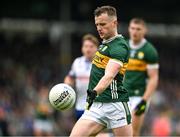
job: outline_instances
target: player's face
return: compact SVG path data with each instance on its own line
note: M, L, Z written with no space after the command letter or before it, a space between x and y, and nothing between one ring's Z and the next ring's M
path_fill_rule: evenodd
M95 16L95 24L98 32L101 39L106 39L104 40L111 38L113 35L114 37L114 34L117 28L117 20L113 19L111 18L113 17L110 17L105 13L102 14L98 16Z
M90 59L92 59L95 54L96 50L97 52L97 47L93 42L89 40L85 40L83 43L82 50L83 55L87 58Z
M130 23L129 27L129 31L130 39L134 41L135 42L139 42L144 38L146 31L146 29L144 25L142 24Z

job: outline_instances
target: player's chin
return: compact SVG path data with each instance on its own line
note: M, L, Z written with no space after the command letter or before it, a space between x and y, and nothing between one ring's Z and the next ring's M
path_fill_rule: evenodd
M104 35L101 34L99 35L101 39L104 39Z
M98 33L101 39L105 38L104 37L104 35L103 34L99 32L100 33Z
M136 36L134 36L130 38L134 41L138 41L140 39Z
M86 54L85 57L89 59L93 57L93 54Z

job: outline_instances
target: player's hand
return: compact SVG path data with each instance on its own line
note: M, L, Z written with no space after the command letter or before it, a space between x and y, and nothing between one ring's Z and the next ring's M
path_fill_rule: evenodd
M138 105L136 106L135 111L135 115L139 116L145 112L146 108L146 104L147 104L145 100L142 99Z
M89 110L93 103L93 102L97 95L97 92L94 90L87 90L87 101L86 99L87 103L86 109Z

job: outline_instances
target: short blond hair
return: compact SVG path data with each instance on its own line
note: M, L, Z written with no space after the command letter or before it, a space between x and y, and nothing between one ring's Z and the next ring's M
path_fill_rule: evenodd
M98 40L94 35L90 34L85 34L87 35L84 35L82 39L82 43L87 40L91 41L92 42L98 47L99 45L99 41Z
M108 16L113 16L117 17L116 9L113 7L108 5L106 6L97 7L94 12L94 13L95 16L99 16L104 13L107 13Z

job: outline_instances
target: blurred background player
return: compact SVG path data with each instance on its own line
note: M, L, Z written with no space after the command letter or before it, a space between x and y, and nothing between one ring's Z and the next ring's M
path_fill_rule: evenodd
M53 111L52 107L51 107L48 99L49 89L47 87L43 86L39 88L41 89L40 90L38 96L39 97L35 97L33 98L38 98L36 103L36 117L34 121L34 135L37 136L52 136L53 134L53 124L52 117Z
M82 52L83 56L76 58L73 63L70 71L68 75L65 77L64 82L65 83L70 85L76 89L77 97L75 108L76 119L79 119L84 112L86 101L86 99L87 95L86 90L88 86L90 73L92 63L91 65L92 58L94 57L94 56L97 49L99 43L97 38L89 33L82 38Z
M140 134L140 130L142 126L144 118L144 112L145 112L147 108L147 104L148 104L153 93L155 91L158 84L158 70L159 66L158 61L158 54L156 50L152 44L146 39L145 40L145 35L147 31L146 25L144 20L139 18L134 18L130 21L129 28L129 34L130 38L129 42L130 48L130 57L125 77L124 81L124 85L129 92L131 109L133 110L133 134L134 136L138 136Z

